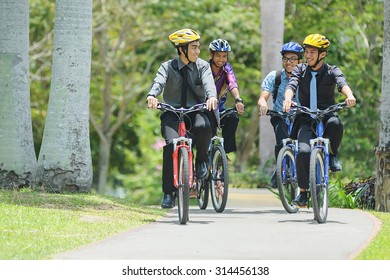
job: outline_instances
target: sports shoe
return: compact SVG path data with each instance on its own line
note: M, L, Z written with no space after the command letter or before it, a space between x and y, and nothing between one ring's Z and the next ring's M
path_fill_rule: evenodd
M200 163L196 163L196 175L197 179L205 179L207 177L208 173L208 167L206 162L198 162Z
M296 206L303 207L307 205L307 193L306 191L304 192L300 192L300 193L292 202L292 204Z
M276 172L277 171L274 171L271 178L271 182L270 184L272 188L277 188Z
M175 201L172 194L164 194L162 201L161 207L164 208L171 208L175 207Z
M333 172L337 172L342 170L342 166L337 157L338 156L330 155L330 170Z

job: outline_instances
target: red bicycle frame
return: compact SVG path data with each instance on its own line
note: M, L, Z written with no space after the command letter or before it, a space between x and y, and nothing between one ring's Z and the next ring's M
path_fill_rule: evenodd
M178 162L178 153L180 148L185 148L188 150L189 160L189 185L192 186L193 182L193 162L192 143L192 139L186 137L186 129L185 122L183 116L180 116L179 121L178 128L179 138L173 139L173 145L174 151L172 155L173 157L173 171L174 185L177 189L179 185Z

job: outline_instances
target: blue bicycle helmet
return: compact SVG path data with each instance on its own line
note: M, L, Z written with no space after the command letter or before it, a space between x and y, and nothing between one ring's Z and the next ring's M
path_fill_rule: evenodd
M283 54L288 52L290 53L294 53L298 55L299 59L301 59L304 51L303 47L299 44L295 42L288 42L282 46L281 52L282 56Z
M229 44L226 40L222 39L214 39L209 45L209 51L212 52L230 52L231 50L231 48Z

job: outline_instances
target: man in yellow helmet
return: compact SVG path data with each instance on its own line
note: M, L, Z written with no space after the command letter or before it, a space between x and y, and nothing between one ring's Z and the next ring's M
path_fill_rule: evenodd
M285 98L283 106L284 111L289 111L292 104L292 99L296 90L298 89L298 98L302 106L308 107L314 110L318 109L323 110L335 104L335 88L345 96L345 101L348 107L352 107L356 104L356 100L351 89L348 85L345 77L341 70L336 66L330 65L324 62L330 43L326 37L320 34L310 34L305 39L303 43L306 63L299 64L294 68L285 92ZM299 114L295 120L294 125L294 130L297 131L298 146L298 154L296 159L298 183L301 192L299 196L293 200L293 204L300 206L305 206L307 201L307 191L309 184L310 139L316 138L312 123L313 119L308 114ZM336 172L341 170L341 165L337 157L338 151L343 135L343 126L337 115L333 114L324 119L324 137L330 138L330 170Z
M216 89L212 73L208 62L199 58L200 50L200 35L195 31L191 29L181 29L169 35L169 39L177 50L179 57L172 59L161 64L152 85L147 97L148 108L156 109L158 101L157 97L163 92L163 96L164 102L178 108L182 107L187 108L199 103L206 102L207 110L217 110L218 106ZM178 137L177 126L177 116L170 112L164 112L161 116L161 131L166 143L163 152L162 189L164 193L161 206L164 208L172 208L175 204L173 194L176 190L173 181L173 166L172 157L173 149L172 140ZM206 177L208 172L207 161L207 154L210 141L216 125L213 115L206 112L193 112L188 115L190 119L191 127L190 132L193 143L197 150L196 161L196 174L197 178L201 179Z

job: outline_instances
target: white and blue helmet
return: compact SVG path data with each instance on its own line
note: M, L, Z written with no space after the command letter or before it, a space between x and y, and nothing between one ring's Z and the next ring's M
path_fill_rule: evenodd
M214 39L209 45L209 51L212 52L230 52L231 50L231 48L228 42L229 41L227 41L223 39Z

